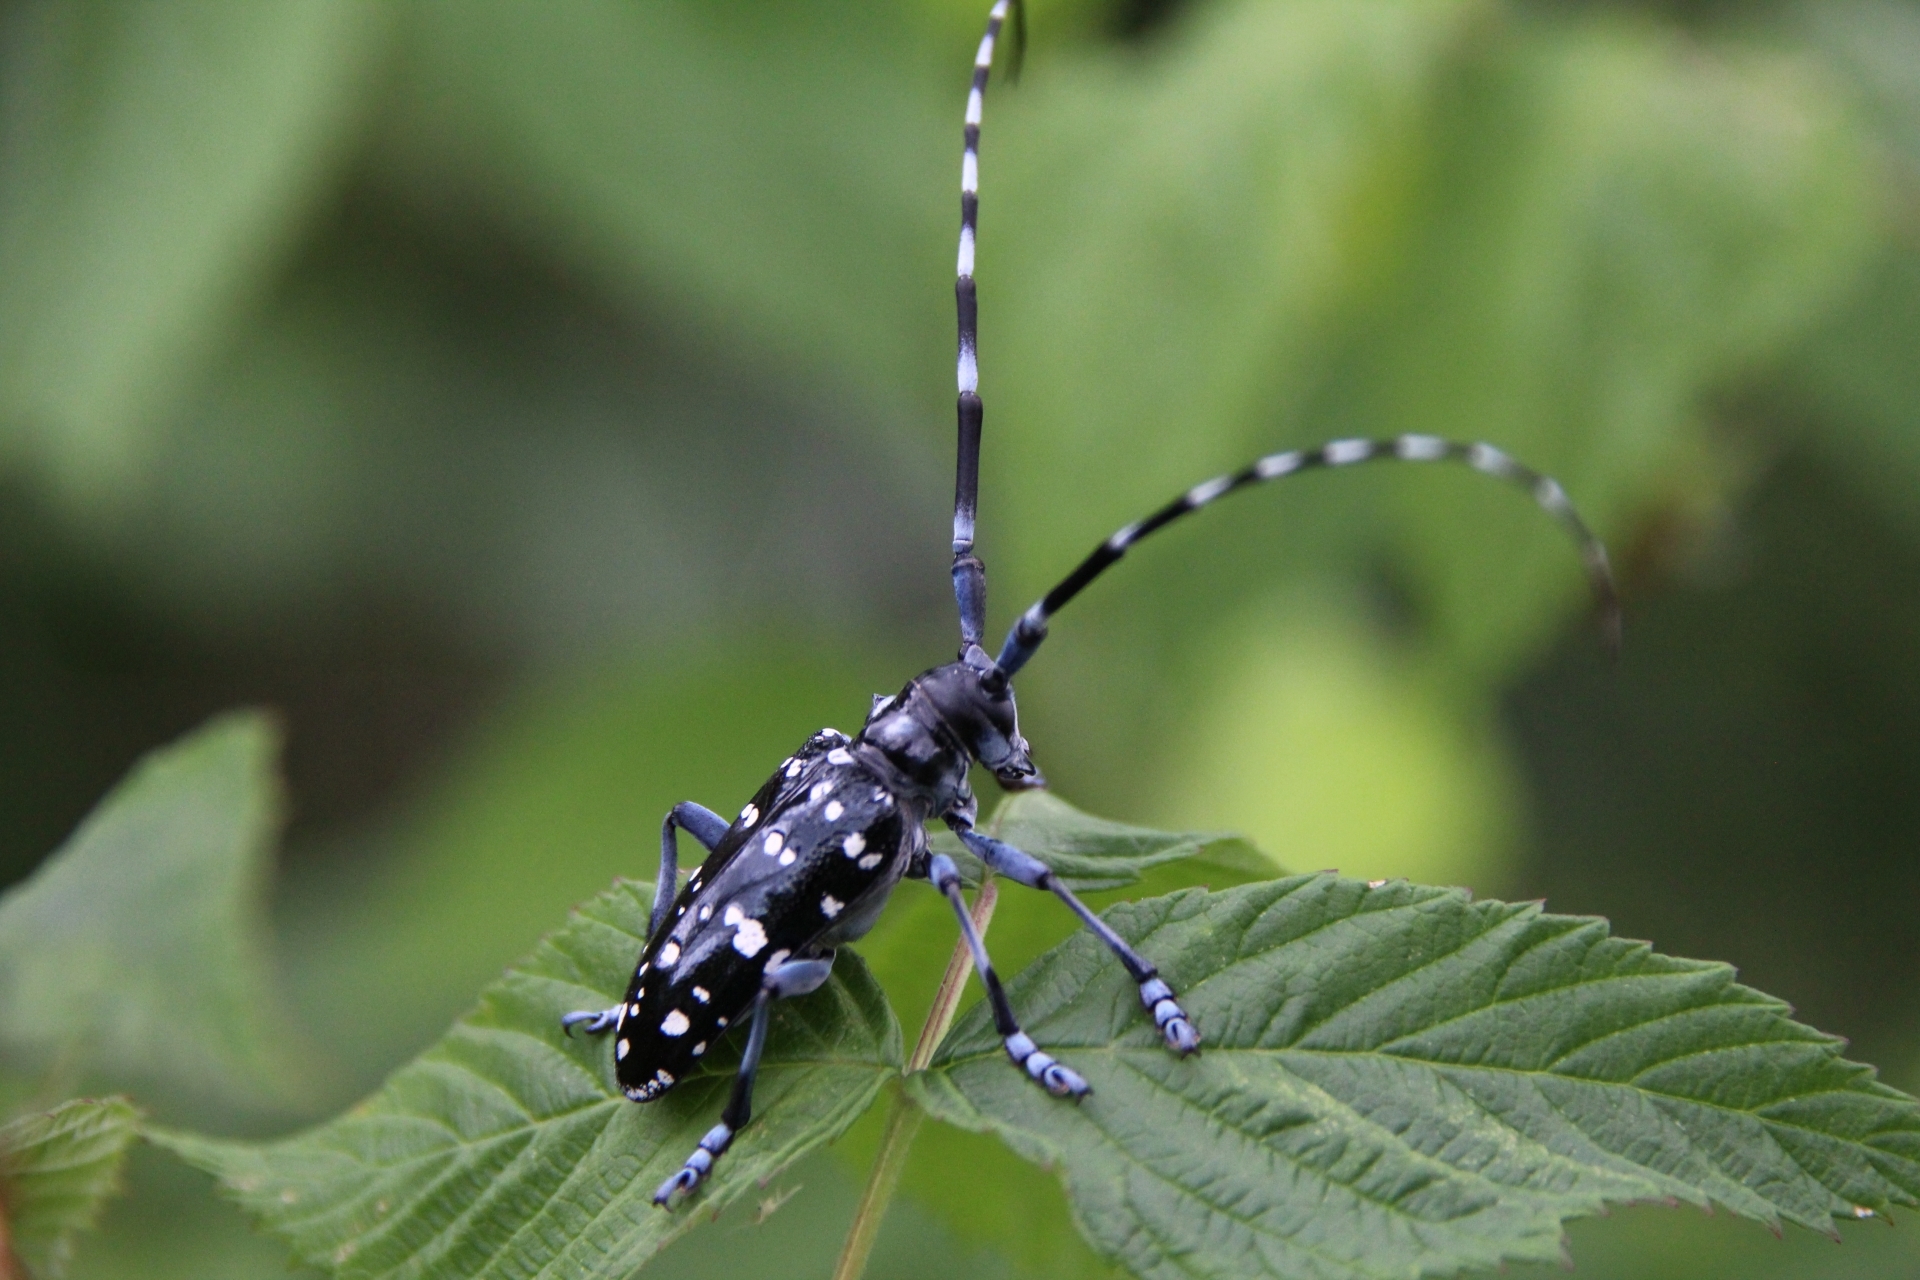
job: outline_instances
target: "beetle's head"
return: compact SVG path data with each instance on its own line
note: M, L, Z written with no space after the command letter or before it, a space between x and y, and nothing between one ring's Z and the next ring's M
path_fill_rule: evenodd
M1046 781L1032 761L1029 745L1020 733L1014 693L1008 678L978 646L971 646L960 661L935 669L918 678L919 687L963 740L972 756L989 769L1002 787L1011 791L1044 788Z

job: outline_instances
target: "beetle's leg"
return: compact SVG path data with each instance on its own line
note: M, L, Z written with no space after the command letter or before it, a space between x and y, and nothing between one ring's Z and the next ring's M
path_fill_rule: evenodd
M751 1118L751 1094L766 1040L772 1001L813 992L827 980L835 957L831 950L818 958L789 960L766 972L754 1001L748 1040L729 1100L719 1123L707 1132L682 1167L662 1184L653 1197L654 1203L665 1208L676 1192L689 1193L707 1177L717 1159L730 1145L735 1135Z
M1037 1047L1031 1037L1020 1028L962 895L959 873L950 857L936 853L929 859L929 877L935 888L948 898L958 918L960 928L973 957L977 972L987 992L995 1023L1009 1057L1038 1083L1056 1096L1077 1098L1089 1092L1090 1087L1082 1077Z
M576 1011L564 1015L561 1020L562 1026L570 1037L575 1026L582 1026L587 1034L596 1035L613 1029L618 1023L624 1005L617 1005L603 1011Z
M649 941L657 936L677 894L677 845L674 828L685 829L711 853L728 828L729 822L694 802L682 802L671 809L662 824L661 858L648 931ZM577 1011L562 1016L562 1026L570 1036L577 1025L590 1035L605 1033L617 1026L622 1004L603 1011Z
M677 894L677 843L674 832L676 827L686 830L711 853L730 826L727 820L694 802L682 802L669 811L662 823L660 864L649 928L649 939L656 937L667 918Z
M1167 983L1158 976L1157 968L1088 908L1044 863L1015 847L982 834L956 822L948 822L965 845L993 871L1021 884L1053 892L1108 946L1138 985L1140 998L1170 1049L1184 1056L1198 1050L1202 1038Z

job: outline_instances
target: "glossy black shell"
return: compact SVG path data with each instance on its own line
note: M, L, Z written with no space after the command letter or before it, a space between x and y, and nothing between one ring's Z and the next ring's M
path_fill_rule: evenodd
M760 987L763 970L790 957L806 957L864 933L924 842L921 814L905 813L874 767L860 758L845 735L825 729L816 734L763 785L676 899L669 921L647 945L628 990L614 1039L617 1077L627 1097L646 1102L670 1089L747 1009Z

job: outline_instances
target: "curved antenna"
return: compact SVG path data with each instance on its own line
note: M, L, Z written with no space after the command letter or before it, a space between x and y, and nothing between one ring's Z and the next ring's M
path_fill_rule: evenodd
M978 150L984 98L997 40L1010 11L1015 18L1009 76L1015 75L1026 42L1023 0L999 0L992 9L978 50L964 116L964 146L961 185L961 223L957 266L956 299L958 326L958 431L951 571L960 617L962 654L983 641L985 620L985 576L983 563L973 554L983 408L978 392L977 332L977 297L973 278L978 206Z
M1008 635L996 664L1009 677L1023 667L1046 637L1048 620L1139 541L1175 520L1239 489L1321 467L1337 467L1375 460L1427 462L1463 462L1475 470L1528 491L1538 505L1570 534L1581 554L1600 613L1604 636L1610 649L1617 651L1620 642L1621 615L1617 589L1605 548L1582 519L1557 481L1525 466L1490 444L1463 444L1428 435L1407 434L1391 440L1343 439L1308 450L1293 450L1262 457L1240 471L1203 482L1142 520L1118 530L1021 616Z

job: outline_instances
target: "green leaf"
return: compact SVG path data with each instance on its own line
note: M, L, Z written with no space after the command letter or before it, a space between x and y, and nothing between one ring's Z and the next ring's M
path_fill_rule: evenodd
M1838 1041L1793 1022L1785 1005L1737 983L1730 966L1662 957L1643 944L1610 937L1605 923L1398 882L1377 886L1320 874L1213 893L1190 891L1112 909L1107 918L1162 966L1208 1039L1200 1056L1182 1061L1166 1053L1140 1014L1132 985L1093 937L1074 937L1014 980L1008 990L1034 1037L1087 1077L1095 1092L1078 1106L1060 1104L1007 1066L990 1023L978 1008L960 1023L914 1090L933 1113L968 1128L994 1130L1029 1159L1060 1164L1080 1226L1095 1246L1141 1275L1410 1276L1561 1256L1563 1220L1623 1202L1663 1199L1722 1205L1746 1217L1832 1230L1832 1218L1914 1202L1920 1190L1920 1105L1839 1056Z
M69 1100L49 1112L24 1116L0 1129L0 1250L8 1247L33 1276L45 1279L61 1275L71 1256L73 1235L94 1225L106 1199L118 1191L126 1152L138 1133L139 1112L123 1098ZM0 1258L0 1273L10 1274L4 1258Z
M225 1110L290 1102L299 1078L264 987L268 964L262 903L280 814L280 791L274 770L279 734L265 715L239 712L219 718L175 744L146 756L32 877L0 899L0 1049L23 1062L54 1062L84 1079L156 1086L188 1099L218 1103Z
M566 1010L604 1007L619 998L645 934L650 894L640 885L622 883L589 902L568 924L484 993L478 1006L433 1047L344 1117L284 1141L251 1145L169 1133L156 1139L210 1173L263 1225L291 1242L299 1259L342 1274L371 1277L408 1275L533 1276L625 1275L682 1232L849 1127L903 1063L899 1027L858 957L842 952L832 981L813 995L779 1004L755 1094L755 1113L695 1205L663 1213L650 1197L715 1121L737 1063L738 1035L663 1100L639 1107L613 1089L611 1047L604 1039L568 1038L558 1020Z
M1224 870L1270 874L1274 866L1230 833L1168 833L1094 817L1042 790L1011 795L999 805L982 829L1043 861L1076 891L1089 892L1118 889L1137 883L1145 873L1160 866L1202 854ZM978 884L980 864L951 833L937 832L931 837L932 846L956 859L968 884Z
M0 158L0 399L0 453L25 452L72 496L89 497L138 482L156 412L217 343L291 238L361 119L366 77L384 44L385 20L379 5L318 0L256 6L243 0L188 0L160 6L78 3L29 5L9 16L8 65L0 105L10 125Z

